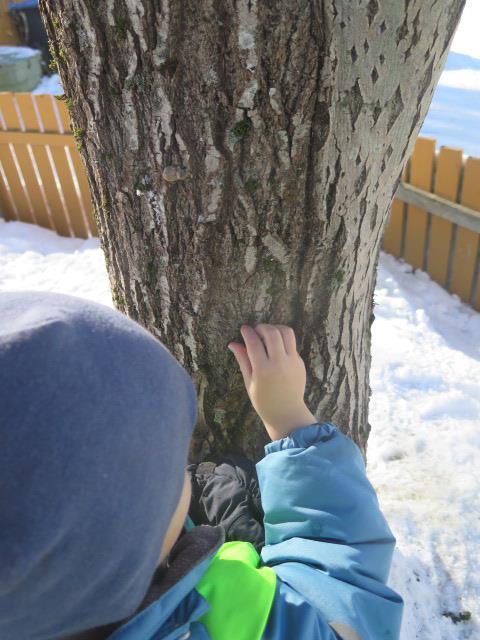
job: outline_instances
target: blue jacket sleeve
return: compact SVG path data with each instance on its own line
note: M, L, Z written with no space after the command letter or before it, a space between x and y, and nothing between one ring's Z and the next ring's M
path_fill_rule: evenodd
M273 640L296 637L326 640L337 638L361 640L399 640L403 599L386 585L395 543L395 539L380 509L374 489L366 476L364 462L358 447L332 424L322 423L296 429L286 438L269 443L265 448L266 456L256 465L265 517L265 546L261 553L264 563L274 569L278 579L276 596L264 637ZM315 632L297 628L305 620ZM303 607L303 615L297 615Z

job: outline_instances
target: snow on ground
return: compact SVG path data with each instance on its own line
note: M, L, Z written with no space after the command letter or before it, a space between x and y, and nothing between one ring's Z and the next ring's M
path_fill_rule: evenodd
M18 222L6 222L0 219L0 291L29 290L55 291L84 297L113 307L111 298L104 260L98 239L85 240L60 237L51 231L37 226Z
M384 254L380 261L373 332L372 394L370 416L372 427L368 450L368 472L397 541L390 583L406 599L402 640L472 640L480 638L480 574L480 508L478 474L480 463L480 316L431 281L424 272L411 273L411 268ZM23 223L0 222L0 290L33 289L70 293L112 306L103 256L97 239L85 241L58 237L53 232ZM454 623L448 615L459 616L470 611L471 621Z
M479 616L480 612L480 507L478 471L480 464L480 315L435 284L422 272L412 273L411 267L383 254L380 263L375 298L375 321L372 327L372 356L370 421L373 427L368 447L368 474L379 494L380 502L398 542L390 582L405 598L405 609L402 640L424 639L453 640L480 638ZM471 613L473 621L454 624L444 613L457 615L467 611Z

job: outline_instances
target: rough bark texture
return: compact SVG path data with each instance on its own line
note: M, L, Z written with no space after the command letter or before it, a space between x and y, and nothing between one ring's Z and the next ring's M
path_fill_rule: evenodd
M230 340L240 341L239 324L263 322L292 325L309 374L305 401L318 418L333 421L365 450L368 434L370 331L378 250L392 197L427 110L465 0L104 0L39 0L71 109L75 130L87 168L116 306L160 338L192 375L198 390L199 416L191 460L211 457L226 450L239 450L258 459L266 435L247 398L239 370L226 346Z

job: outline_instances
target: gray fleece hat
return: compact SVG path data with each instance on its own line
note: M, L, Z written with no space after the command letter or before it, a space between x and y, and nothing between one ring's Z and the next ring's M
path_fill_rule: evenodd
M182 491L189 443L197 415L196 394L189 375L162 344L138 324L108 307L74 297L47 292L0 293L0 640L48 640L127 618L137 609L147 591L159 559L163 539Z

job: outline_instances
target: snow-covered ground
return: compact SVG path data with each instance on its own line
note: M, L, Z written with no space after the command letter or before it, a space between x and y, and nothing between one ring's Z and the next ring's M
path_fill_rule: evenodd
M480 638L480 499L479 495L480 439L480 315L443 290L423 272L412 273L411 267L384 253L380 261L375 298L375 321L372 327L372 356L370 421L373 426L368 448L368 473L378 492L381 505L398 540L390 584L404 596L405 606L402 640L426 639L453 640ZM460 615L469 611L473 620L454 624L445 614Z
M97 238L86 240L60 237L51 231L34 225L17 222L6 222L0 218L0 291L31 290L52 291L81 296L113 307L103 255Z
M373 335L372 395L370 417L372 429L368 450L368 473L378 492L381 505L397 538L397 544L390 584L402 594L406 602L402 640L472 640L480 638L479 616L480 612L480 507L478 473L480 459L480 315L440 288L421 272L412 274L410 267L382 254L379 267ZM57 237L53 232L23 223L0 221L0 290L47 290L73 294L112 306L103 256L97 239L84 241ZM469 611L472 620L454 623L448 615L459 616Z

